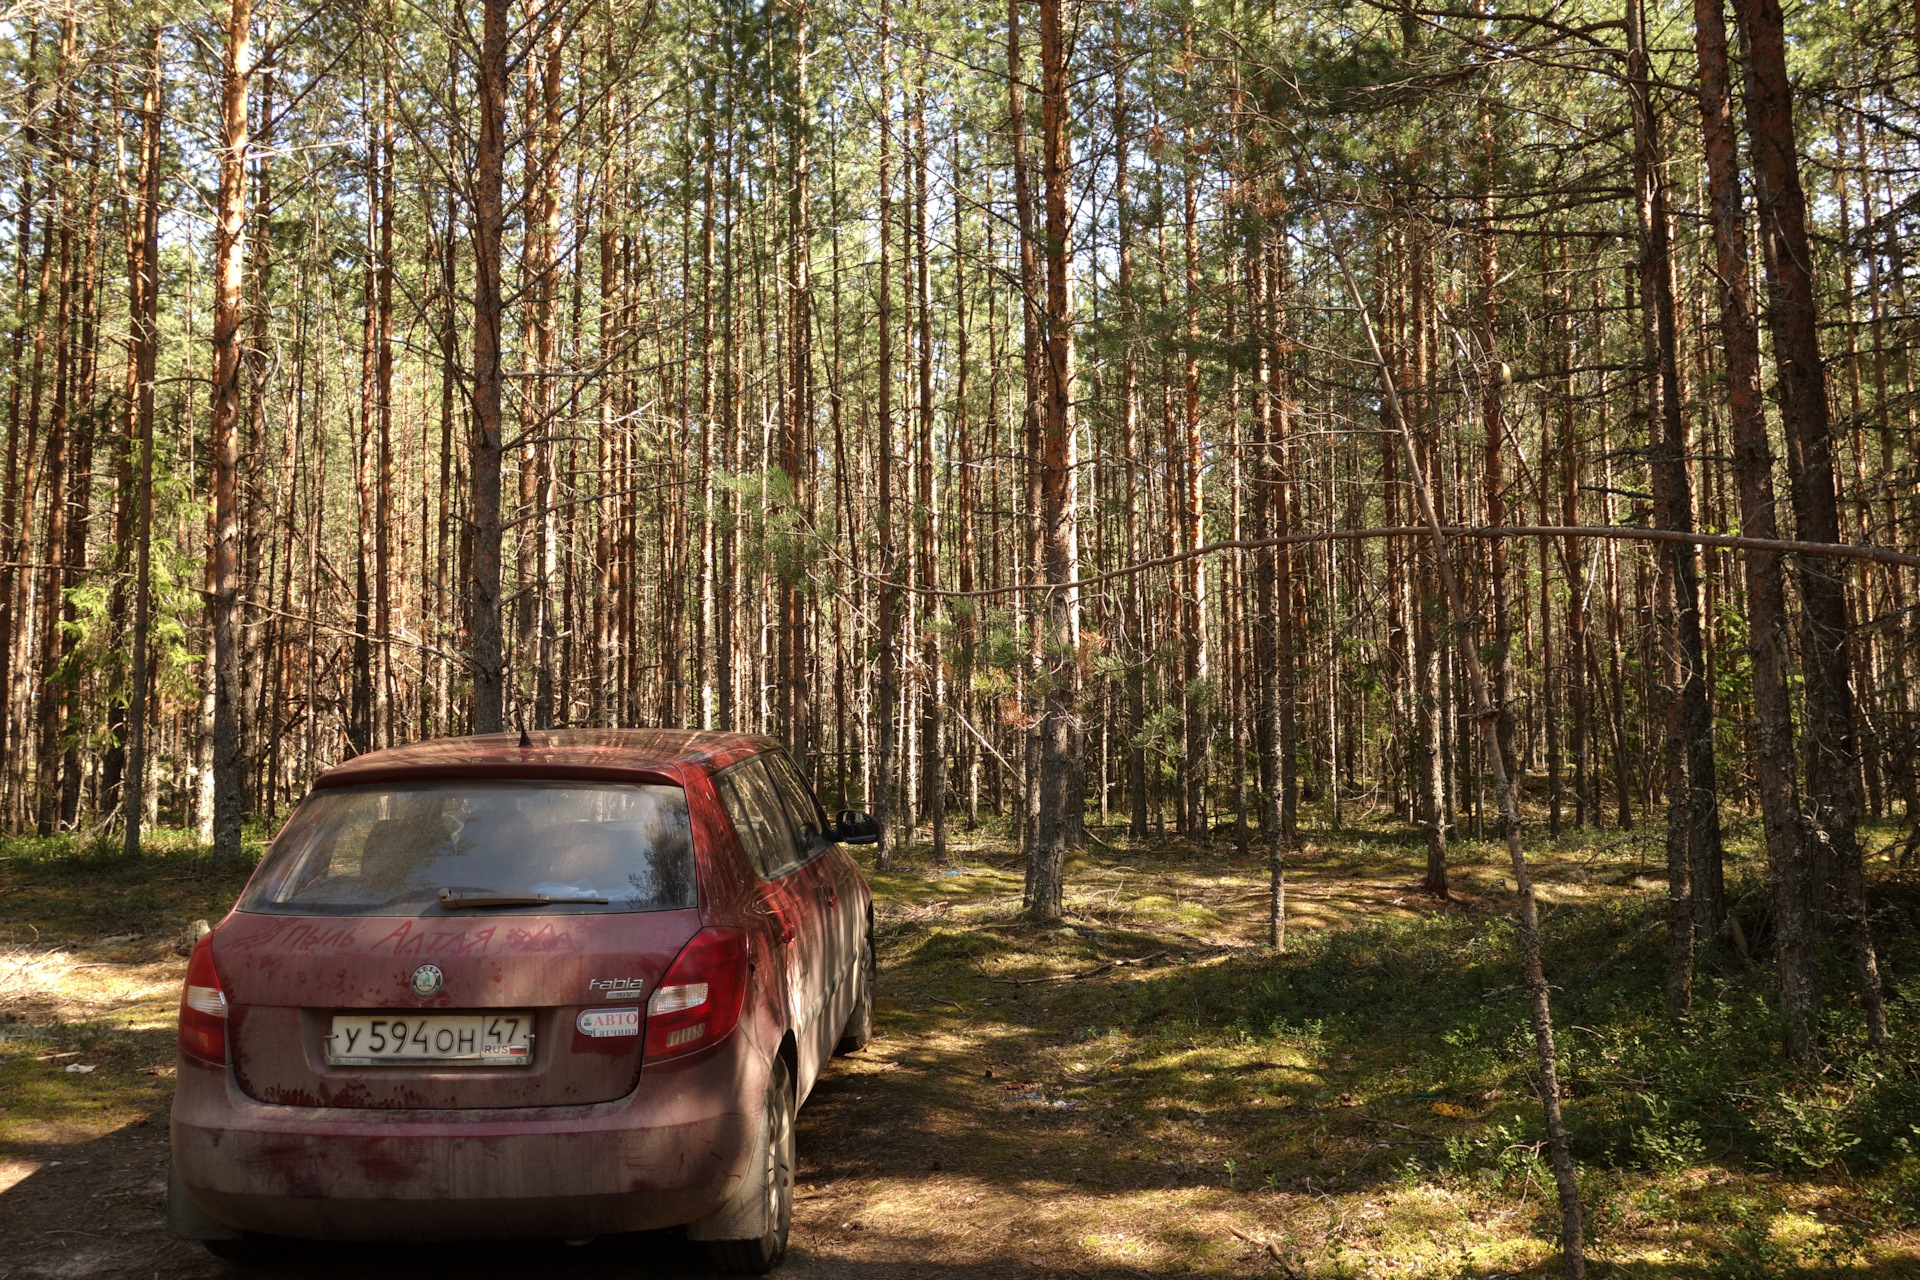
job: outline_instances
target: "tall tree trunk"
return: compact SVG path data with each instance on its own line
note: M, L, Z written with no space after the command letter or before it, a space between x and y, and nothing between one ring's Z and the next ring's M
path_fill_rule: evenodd
M53 321L54 365L52 400L48 420L43 467L46 511L41 554L43 582L38 601L37 637L39 652L32 705L37 724L34 818L39 835L52 835L58 827L65 697L62 681L61 603L72 580L66 562L69 480L72 263L72 178L75 33L72 19L62 20L59 49L60 86L55 105L55 151L61 158L49 233L57 240Z
M1782 1014L1789 1054L1800 1060L1811 1054L1819 1003L1808 877L1793 765L1793 711L1787 655L1791 651L1782 560L1775 552L1749 549L1743 556L1748 599L1754 716L1754 763L1772 894ZM1695 47L1700 76L1700 106L1726 368L1733 468L1743 534L1764 540L1778 537L1772 451L1765 421L1759 333L1749 288L1750 264L1735 131L1723 0L1695 0Z
M82 199L85 212L78 291L78 331L70 397L75 405L72 471L72 506L63 561L76 582L87 573L93 499L93 461L99 416L95 400L97 367L99 234L98 172L101 149L97 128L87 144L87 178ZM64 712L62 728L62 786L59 803L61 824L71 829L78 819L84 776L80 748L90 717L83 709L82 673L76 669L79 611L77 600L63 592L61 642Z
M811 527L812 505L810 486L813 413L810 182L810 102L807 82L810 5L803 2L795 6L795 110L790 204L791 244L788 261L791 308L789 350L790 367L789 410L781 464L786 476L795 520L802 531ZM805 566L796 562L783 576L780 591L786 666L786 737L793 756L810 782L815 776L809 664L811 607L805 589Z
M939 597L932 594L939 586L938 492L936 482L934 443L933 339L930 282L930 247L927 228L927 173L929 157L925 115L928 50L922 43L912 122L914 141L913 207L919 406L917 479L918 533L918 584L923 592L922 637L922 806L928 817L935 862L946 861L945 685Z
M895 840L887 824L894 798L897 748L893 710L897 696L897 638L899 596L894 584L898 561L894 543L893 368L891 312L891 91L890 68L891 36L888 0L881 0L879 73L881 108L878 167L879 268L877 277L878 413L878 507L875 513L879 572L881 582L878 616L878 682L870 718L877 723L876 777L871 796L872 808L882 834L875 856L881 870L891 866Z
M500 608L501 551L502 373L501 365L503 193L505 149L505 97L509 72L507 50L511 0L483 0L484 21L478 68L481 116L473 186L475 274L475 308L472 440L469 447L471 549L468 587L467 646L471 677L471 730L481 734L501 732L504 724L504 673Z
M27 526L32 503L33 444L29 441L22 447L22 403L27 335L33 309L30 303L33 217L35 194L33 157L38 145L39 58L39 25L30 24L25 55L23 107L20 135L17 210L13 244L15 257L14 308L16 318L10 345L9 364L16 372L8 392L6 468L0 500L0 830L12 830L11 798L17 793L18 780L27 752L9 745L14 742L11 703L13 699L13 651L24 613L16 599L23 581L17 566L27 558Z
M1786 66L1784 22L1779 0L1738 0L1748 55L1747 123L1757 190L1758 220L1768 287L1768 319L1773 338L1797 538L1807 541L1837 543L1840 538L1826 380L1818 340L1818 313L1805 196L1800 180L1791 91ZM1876 957L1866 915L1856 793L1858 766L1844 572L1839 560L1804 555L1797 560L1802 609L1801 643L1806 697L1807 800L1819 838L1810 843L1811 888L1817 902L1829 893L1854 957L1863 1011L1874 1043L1886 1040L1886 1018Z
M212 512L208 612L213 644L213 846L216 856L238 856L245 805L246 770L239 723L242 682L239 647L239 431L244 272L246 252L248 133L248 97L252 73L251 0L230 0L223 84L214 282L212 423L209 444L209 477Z
M523 678L531 678L516 712L521 722L544 728L553 727L556 715L555 668L557 641L554 589L558 568L558 542L554 515L556 463L560 446L558 386L560 182L564 49L561 15L557 7L543 16L529 75L528 116L539 123L529 143L530 173L527 281L533 300L532 365L539 374L529 391L530 414L521 429L520 518L529 527L521 536L517 657Z
M1022 524L1025 570L1030 583L1043 581L1044 542L1040 459L1045 375L1043 340L1040 321L1043 287L1039 251L1037 247L1027 139L1028 115L1020 35L1020 0L1008 0L1008 74L1010 145L1018 241L1022 328L1022 470L1026 499ZM1044 711L1033 705L1040 700L1044 657L1044 599L1030 590L1021 602L1027 627L1025 663L1019 678L1024 684L1026 729L1024 745L1020 828L1030 866L1037 853L1042 804L1040 782Z
M1190 129L1183 139L1183 229L1185 336L1183 355L1182 490L1179 517L1181 551L1195 551L1205 543L1203 478L1204 468L1199 367L1200 325L1197 164ZM1210 765L1209 748L1212 695L1206 604L1207 577L1204 557L1193 555L1183 565L1182 628L1185 633L1183 687L1187 757L1185 763L1190 837L1204 845L1208 839L1206 812ZM1191 26L1185 38L1191 55Z
M395 678L392 632L393 542L394 296L394 154L393 121L394 97L389 65L383 56L378 147L379 202L375 270L375 381L377 418L375 436L374 587L372 597L373 691L372 710L375 741L384 747L395 742Z
M700 728L713 729L717 721L719 657L717 649L715 608L716 568L716 523L714 470L718 460L713 441L718 425L715 401L714 337L715 205L718 195L715 176L717 153L714 134L714 76L708 75L703 82L701 151L703 160L700 243L701 269L700 327L701 353L699 469L700 483L696 658L700 703ZM611 217L602 220L602 263L611 263L614 223ZM606 179L611 186L613 157L609 148ZM611 350L611 343L603 337L603 348ZM603 321L603 329L611 325L609 306L609 319ZM612 272L603 267L603 278Z
M1507 428L1503 395L1511 373L1500 357L1498 248L1493 197L1495 146L1486 103L1481 104L1481 140L1485 164L1479 208L1482 226L1475 242L1480 327L1484 505L1489 525L1498 528L1506 523L1505 441ZM1509 590L1509 559L1506 541L1494 538L1487 547L1492 613L1491 675L1499 746L1507 773L1516 775L1519 767L1514 745L1512 623Z
M1447 864L1449 797L1446 762L1446 706L1442 687L1448 623L1433 551L1417 554L1414 646L1418 785L1427 856L1423 889L1444 899L1450 895ZM1430 417L1430 356L1428 341L1434 270L1432 242L1424 215L1416 211L1408 233L1409 277L1406 353L1410 395L1399 411L1412 415L1396 427L1416 443L1417 453L1409 479L1432 474L1437 466L1437 439Z
M1694 939L1713 935L1725 913L1716 769L1701 620L1697 552L1690 545L1670 543L1663 548L1663 611L1670 611L1664 633L1671 652L1668 727L1669 779L1667 843L1669 891L1669 1006L1677 1013L1691 1004ZM1654 521L1658 527L1689 533L1694 529L1687 426L1680 398L1667 198L1648 61L1643 0L1628 0L1629 78L1633 112L1636 206L1640 243L1639 279Z
M1580 538L1569 536L1562 541L1560 557L1567 593L1565 616L1566 644L1563 685L1569 694L1568 750L1574 772L1575 828L1598 821L1599 803L1593 792L1592 757L1593 732L1588 602L1591 594L1588 549ZM1561 464L1560 515L1563 526L1576 527L1580 522L1581 459L1575 437L1575 329L1570 317L1563 319L1554 354L1558 366L1557 383L1558 452ZM1568 258L1567 240L1561 235L1558 247L1560 268L1565 274ZM1561 305L1570 311L1574 301L1570 287L1561 298Z
M1135 574L1122 587L1122 656L1126 666L1127 753L1128 835L1140 841L1148 836L1146 750L1138 738L1145 721L1145 676L1149 654L1145 639L1145 603L1143 575ZM1116 2L1112 11L1112 74L1114 89L1112 115L1115 155L1114 199L1117 228L1117 304L1128 335L1137 332L1138 312L1133 299L1133 213L1130 201L1131 137L1126 68L1121 49L1121 29L1127 7ZM1124 471L1124 560L1131 564L1141 556L1141 508L1138 365L1137 341L1128 336L1121 351L1121 442Z
M158 236L164 72L162 27L155 26L148 37L148 58L140 110L141 127L136 200L131 205L129 280L130 449L135 454L132 470L132 633L126 719L126 763L121 798L124 855L138 856L145 809L149 715L151 587L152 481L158 329Z
M1063 911L1065 858L1082 806L1078 714L1078 589L1071 585L1077 576L1072 414L1074 344L1070 273L1073 259L1069 206L1073 163L1069 136L1067 47L1062 22L1062 0L1039 0L1042 83L1043 180L1046 218L1045 409L1037 464L1041 479L1041 512L1047 584L1045 689L1040 760L1040 820L1038 838L1026 869L1025 908L1034 916L1056 919Z
M976 589L974 562L977 552L974 527L977 486L968 400L970 371L964 206L956 206L953 231L953 281L954 381L952 425L955 463L954 503L957 520L957 544L953 555L959 592L966 593ZM956 717L968 717L973 707L972 690L977 648L977 600L965 599L955 607L956 676L950 696ZM977 826L981 757L970 734L959 738L960 777L965 788L965 811L969 831ZM966 190L968 175L964 166L958 131L951 138L951 169L956 191ZM937 851L944 856L944 831L936 831Z

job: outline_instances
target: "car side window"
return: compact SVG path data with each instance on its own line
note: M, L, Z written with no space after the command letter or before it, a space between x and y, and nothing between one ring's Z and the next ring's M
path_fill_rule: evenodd
M716 774L712 780L754 869L762 879L773 879L797 865L799 858L785 808L760 756Z
M783 754L763 756L786 804L787 812L795 832L801 860L808 860L833 843L826 835L824 815L814 796L789 758Z

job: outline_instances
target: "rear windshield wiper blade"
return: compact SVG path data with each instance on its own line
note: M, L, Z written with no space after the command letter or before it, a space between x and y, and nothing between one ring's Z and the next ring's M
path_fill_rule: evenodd
M556 895L529 893L469 892L443 887L438 890L438 900L444 909L509 907L572 904L605 904L609 902L608 897L592 895Z

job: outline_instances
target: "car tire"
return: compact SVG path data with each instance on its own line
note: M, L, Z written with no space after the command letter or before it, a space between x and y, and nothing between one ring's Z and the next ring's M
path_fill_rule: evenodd
M765 1161L766 1232L756 1239L708 1241L709 1258L715 1268L724 1273L758 1275L771 1271L784 1258L790 1229L794 1199L794 1168L795 1160L794 1105L791 1075L784 1058L776 1058L768 1083L761 1159Z
M873 1037L875 992L877 965L871 929L863 940L859 969L859 993L834 1051L836 1056L858 1052L868 1045Z

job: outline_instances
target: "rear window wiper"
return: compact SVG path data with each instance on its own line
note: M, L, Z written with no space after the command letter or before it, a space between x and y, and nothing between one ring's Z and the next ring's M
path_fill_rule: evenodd
M573 904L605 904L609 902L608 897L593 895L556 895L532 893L515 893L459 891L442 886L438 892L438 900L444 909L510 907Z

